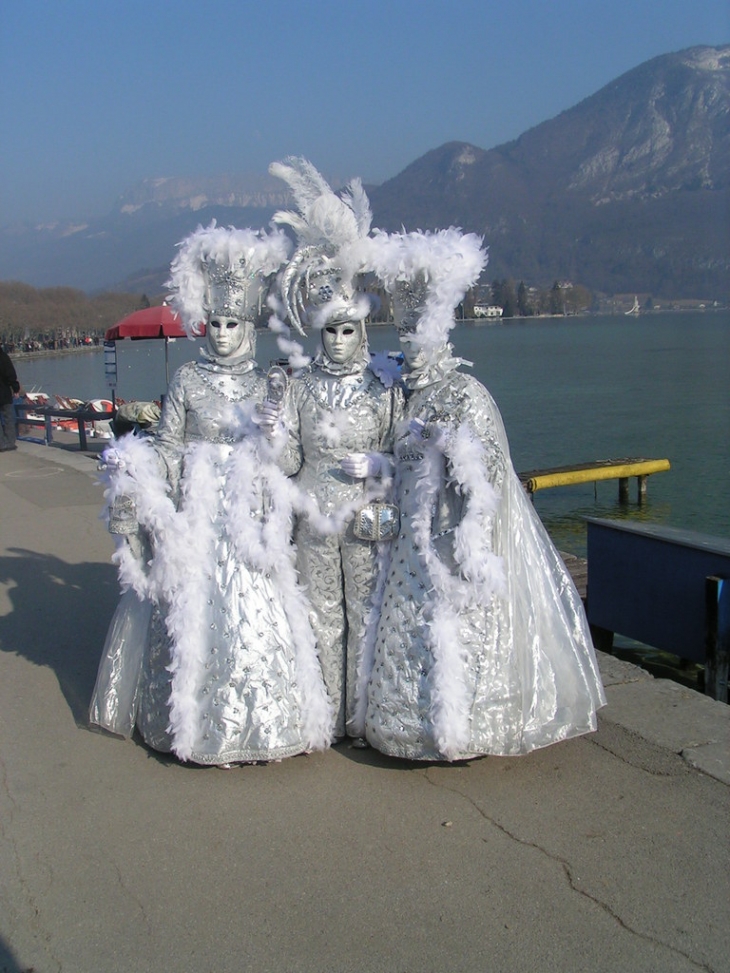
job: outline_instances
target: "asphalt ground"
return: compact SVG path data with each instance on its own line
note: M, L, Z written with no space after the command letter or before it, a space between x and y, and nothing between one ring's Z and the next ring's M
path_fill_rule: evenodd
M459 971L629 973L730 970L730 707L608 656L599 656L609 702L596 733L518 758L489 758L452 765L407 763L343 745L325 753L228 771L185 765L150 751L137 740L125 741L88 729L87 710L106 630L118 597L111 541L99 516L102 500L93 454L23 442L0 460L0 969L6 973L183 973L455 973Z

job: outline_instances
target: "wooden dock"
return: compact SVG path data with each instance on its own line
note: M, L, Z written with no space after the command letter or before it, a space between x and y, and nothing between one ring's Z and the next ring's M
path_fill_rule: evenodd
M629 477L636 476L638 486L638 500L640 504L646 495L648 475L671 469L669 459L623 458L596 461L546 469L528 471L517 474L528 493L532 495L539 490L543 489L618 478L619 486L619 501L624 502L628 501L629 489Z

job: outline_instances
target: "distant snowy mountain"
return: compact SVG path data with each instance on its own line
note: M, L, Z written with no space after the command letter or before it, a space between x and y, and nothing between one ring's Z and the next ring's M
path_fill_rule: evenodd
M483 235L491 253L487 279L508 277L543 286L565 278L606 293L647 292L663 297L702 297L726 301L730 292L730 247L728 237L728 194L730 190L730 45L719 48L700 47L655 58L625 74L574 107L532 129L513 142L487 150L464 143L450 143L427 153L380 187L368 187L376 225L389 229L459 226ZM159 294L178 241L199 224L215 218L222 224L265 226L276 209L288 203L279 181L268 176L246 174L192 179L150 179L124 194L110 214L96 221L0 229L0 279L20 279L37 286L63 284L89 290L112 288Z
M279 207L287 203L286 189L279 180L267 175L248 173L237 175L223 175L214 177L188 178L168 178L148 179L128 191L119 199L115 208L118 213L129 216L143 211L156 213L158 218L163 215L176 215L186 210L195 213L212 207L254 209Z
M227 175L197 179L171 178L148 179L124 193L110 213L101 218L85 222L6 227L0 230L0 279L20 279L36 286L68 285L90 291L115 287L136 291L141 281L150 292L159 293L178 241L200 223L207 224L214 218L223 224L262 226L268 222L275 210L287 202L286 192L276 179L256 173L236 176Z

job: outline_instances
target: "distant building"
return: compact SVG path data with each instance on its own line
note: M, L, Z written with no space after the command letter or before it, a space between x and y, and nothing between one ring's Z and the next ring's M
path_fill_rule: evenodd
M503 308L497 305L491 305L475 304L474 309L474 318L497 318L502 316L503 312Z

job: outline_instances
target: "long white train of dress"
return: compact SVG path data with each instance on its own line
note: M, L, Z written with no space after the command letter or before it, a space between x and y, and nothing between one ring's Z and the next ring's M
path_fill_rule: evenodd
M386 754L416 760L458 760L486 754L517 755L596 729L596 710L606 702L585 614L576 588L514 472L501 416L489 392L471 376L452 371L412 391L406 407L406 418L396 439L397 497L401 510L401 532L394 546L381 606L368 697L366 735L370 744ZM423 437L412 429L413 419L427 423Z
M159 434L155 440L126 436L115 444L120 469L111 476L107 499L123 497L134 504L136 520L150 538L153 555L147 566L138 564L124 545L117 555L123 585L154 604L147 642L140 665L135 651L105 653L91 707L91 720L115 732L123 732L129 705L119 705L117 698L138 681L134 704L137 728L150 747L201 764L274 759L328 746L333 717L318 664L306 601L297 583L291 544L291 512L288 483L270 454L270 448L251 421L254 404L265 395L265 380L256 369L236 373L211 363L183 365L170 384ZM130 601L130 612L137 613L139 602ZM116 617L116 626L125 635L125 625Z

